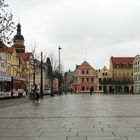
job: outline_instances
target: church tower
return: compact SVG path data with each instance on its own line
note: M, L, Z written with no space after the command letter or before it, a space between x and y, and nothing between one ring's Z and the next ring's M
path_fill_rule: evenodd
M24 53L25 52L24 39L24 38L21 34L21 26L18 22L17 29L17 33L14 37L13 39L14 45L15 48L17 53Z

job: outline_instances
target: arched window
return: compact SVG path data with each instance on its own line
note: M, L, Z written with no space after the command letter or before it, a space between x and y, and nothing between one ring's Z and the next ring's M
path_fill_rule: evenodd
M82 74L84 74L84 70L82 70Z

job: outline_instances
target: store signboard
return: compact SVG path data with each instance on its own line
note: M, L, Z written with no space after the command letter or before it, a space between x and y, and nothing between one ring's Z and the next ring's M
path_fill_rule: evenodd
M11 81L11 77L9 76L0 76L0 81Z

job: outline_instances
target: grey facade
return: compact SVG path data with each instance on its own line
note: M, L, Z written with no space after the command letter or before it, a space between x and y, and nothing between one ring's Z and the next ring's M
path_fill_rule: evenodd
M66 92L70 92L72 89L73 75L73 71L68 70L70 71L66 72L65 73L65 90Z

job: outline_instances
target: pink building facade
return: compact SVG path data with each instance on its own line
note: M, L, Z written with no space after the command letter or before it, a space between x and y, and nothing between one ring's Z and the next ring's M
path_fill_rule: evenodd
M73 74L73 91L76 93L85 93L90 92L91 87L94 91L97 90L97 76L96 71L88 62L84 61L81 65L77 65L75 70Z

